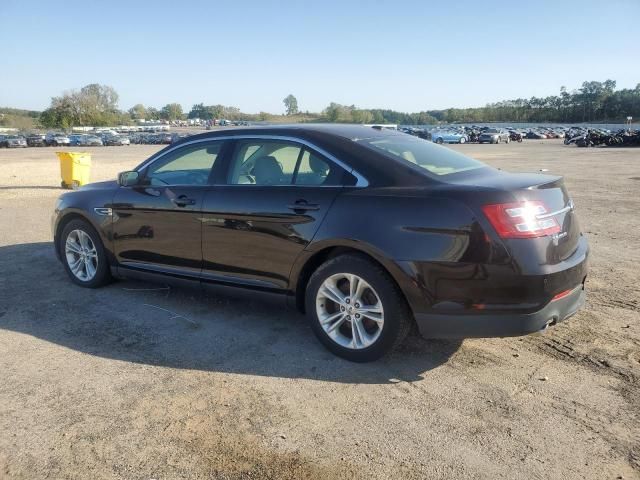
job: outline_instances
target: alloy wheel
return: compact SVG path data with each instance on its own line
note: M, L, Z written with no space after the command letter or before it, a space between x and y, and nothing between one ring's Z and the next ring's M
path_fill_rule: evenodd
M336 343L343 347L356 350L367 348L375 343L381 334L384 324L384 310L378 294L366 281L357 275L346 273L339 273L330 276L323 282L316 295L316 313L321 326L327 335Z
M67 237L65 244L65 252L66 260L70 270L76 278L84 282L90 281L95 277L98 267L98 254L95 246L90 236L83 230L77 229L71 231Z

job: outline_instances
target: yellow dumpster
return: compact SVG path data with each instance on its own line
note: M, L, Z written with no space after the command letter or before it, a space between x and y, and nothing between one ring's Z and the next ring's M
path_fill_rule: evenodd
M89 183L90 170L91 166L91 154L84 152L56 152L60 162L61 177L62 179L61 184L62 188L77 188L85 184Z

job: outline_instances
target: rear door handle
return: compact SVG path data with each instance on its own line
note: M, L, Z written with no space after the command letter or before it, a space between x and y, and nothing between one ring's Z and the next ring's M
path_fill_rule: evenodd
M186 197L186 195L182 195L171 200L176 205L180 207L183 207L191 205L195 205L196 201L193 199Z
M317 204L310 204L305 201L301 200L303 201L297 201L296 203L288 205L287 207L291 210L298 211L316 211L320 209L320 206Z

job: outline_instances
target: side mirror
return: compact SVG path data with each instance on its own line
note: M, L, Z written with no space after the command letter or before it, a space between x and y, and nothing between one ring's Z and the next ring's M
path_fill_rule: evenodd
M118 174L118 178L117 180L119 185L125 187L129 186L133 186L137 184L140 178L139 172L135 171L125 171L127 172L122 172Z

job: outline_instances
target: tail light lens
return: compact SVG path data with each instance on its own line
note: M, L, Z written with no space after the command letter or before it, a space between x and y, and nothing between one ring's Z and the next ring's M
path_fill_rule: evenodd
M501 238L531 238L549 235L560 232L561 230L560 226L554 217L545 217L548 211L545 205L539 201L524 201L511 203L487 205L482 207L484 213Z

